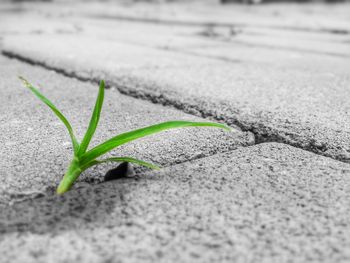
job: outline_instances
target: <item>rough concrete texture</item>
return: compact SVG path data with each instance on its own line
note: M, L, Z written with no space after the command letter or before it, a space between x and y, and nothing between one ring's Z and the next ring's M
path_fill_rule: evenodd
M244 49L244 47L253 47L259 49L271 50L292 51L303 54L305 53L310 54L325 55L337 57L350 57L350 51L347 44L349 40L349 34L334 34L322 32L296 31L283 29L251 27L241 25L223 26L215 24L201 24L193 26L170 26L162 23L156 24L144 24L139 21L135 21L135 23L126 23L121 19L107 19L102 15L95 20L87 19L72 19L70 23L79 23L81 30L81 34L102 35L106 38L113 39L117 39L121 41L132 41L146 46L152 44L160 47L162 46L170 48L183 45L202 47L217 47L218 51L222 42L230 42L232 49ZM204 41L199 38L200 36L209 38L216 41ZM236 43L240 47L233 47ZM165 43L170 37L171 41ZM105 27L100 26L105 25Z
M65 128L52 112L27 90L21 86L21 82L17 79L17 75L25 76L34 83L38 83L40 90L53 101L56 105L67 117L76 131L78 138L82 138L88 123L97 94L97 85L82 82L62 76L56 73L1 57L0 62L0 112L2 112L0 121L1 129L0 143L2 147L0 158L0 177L2 182L0 188L0 201L8 201L12 199L24 198L28 195L37 195L44 194L46 187L53 188L61 178L72 154L71 144ZM232 133L213 128L191 128L172 130L148 137L119 148L111 154L115 156L130 156L146 160L166 166L172 164L186 161L253 144L255 139L251 134L240 132ZM107 90L99 126L90 146L92 147L117 134L138 128L168 120L192 120L203 121L203 119L191 116L182 112L121 95L117 91ZM86 172L84 180L100 180L108 168L102 166L102 170L97 168ZM109 168L116 166L112 163Z
M210 25L233 26L239 25L244 26L253 26L259 28L272 28L298 31L321 32L341 34L346 34L350 32L349 27L349 15L350 3L338 5L310 4L300 5L293 3L285 4L264 5L259 7L253 6L239 5L226 5L223 7L217 0L208 1L204 0L202 1L183 1L183 4L176 2L156 5L150 4L145 1L136 2L132 0L133 5L127 4L120 4L116 5L113 1L108 2L103 5L97 3L93 3L89 5L85 3L75 3L73 11L71 7L65 8L61 5L59 5L65 14L83 14L90 17L93 16L104 18L109 18L121 20L129 22L139 22L155 24L163 23L169 26L179 25L181 26ZM47 6L39 6L40 10L51 13Z
M157 50L153 48L127 44L87 36L47 35L44 42L39 43L41 36L7 37L4 41L5 54L53 68L72 76L90 79L106 78L121 91L126 94L164 104L169 104L188 112L203 116L209 116L239 125L246 130L254 132L260 141L274 141L283 142L324 155L348 162L350 161L350 147L347 143L350 139L349 92L348 88L350 77L344 69L349 65L349 60L340 58L333 70L331 65L319 71L299 69L295 66L288 68L286 64L259 63L246 61L231 63L178 53L173 51ZM88 50L84 48L86 42L93 43ZM325 59L322 65L328 65ZM337 68L342 68L338 73Z
M0 4L0 52L23 62L0 57L0 182L0 262L266 262L350 262L350 244L350 165L336 160L350 161L349 72L350 36L349 5L314 5L272 4L259 6L227 5L223 8L209 0L183 4L153 4L107 1L101 3L60 0L50 4L36 3ZM65 129L55 116L21 85L15 75L23 75L36 84L66 114L81 139L87 125L96 95L98 85L80 81L107 79L108 88L100 125L94 140L95 144L118 133L157 122L173 119L204 120L193 115L219 120L252 132L227 133L214 129L194 129L174 130L144 139L119 149L112 155L129 155L166 166L159 173L138 169L136 177L101 183L104 174L116 165L99 166L85 173L71 192L59 197L52 194L71 156L71 146ZM309 151L278 143L263 143L252 146L255 140L284 142ZM314 154L330 155L333 159Z
M15 262L223 262L349 262L350 258L350 207L350 165L282 144L266 143L170 167L158 172L147 173L136 179L125 179L74 190L61 197L47 196L4 207L0 215L0 252L3 259Z
M112 40L130 45L136 45L176 51L178 53L183 53L216 59L234 63L257 63L267 66L306 70L315 74L323 74L331 71L343 74L348 74L347 68L348 64L347 57L350 53L348 45L350 41L349 35L326 34L322 32L289 31L278 29L266 29L238 26L230 27L214 26L169 26L161 24L126 23L118 20L100 19L95 20L78 18L74 18L65 21L82 29L78 34L95 38ZM34 25L40 28L40 23Z

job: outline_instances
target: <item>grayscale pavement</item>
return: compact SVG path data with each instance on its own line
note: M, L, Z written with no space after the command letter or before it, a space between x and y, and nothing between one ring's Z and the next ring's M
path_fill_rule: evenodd
M221 5L211 0L190 2L152 3L125 1L56 1L48 3L34 2L0 3L0 188L0 262L264 262L350 262L350 3L333 4L315 3L304 4L278 3L263 5ZM163 168L157 172L135 166L135 176L104 183L104 174L117 165L111 164L98 166L85 172L71 191L60 197L53 192L64 173L73 152L64 126L42 103L20 84L19 74L33 83L65 113L80 139L86 129L97 93L99 80L106 79L107 87L101 121L93 141L95 145L116 134L167 120L217 121L233 127L236 131L231 133L211 128L193 128L173 130L139 140L115 150L110 155L126 155L159 164Z

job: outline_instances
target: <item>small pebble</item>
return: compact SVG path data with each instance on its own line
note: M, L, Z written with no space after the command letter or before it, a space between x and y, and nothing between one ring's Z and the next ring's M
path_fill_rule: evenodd
M105 174L104 181L109 181L123 178L128 177L133 177L135 174L133 167L127 162L124 162L115 168L110 170Z

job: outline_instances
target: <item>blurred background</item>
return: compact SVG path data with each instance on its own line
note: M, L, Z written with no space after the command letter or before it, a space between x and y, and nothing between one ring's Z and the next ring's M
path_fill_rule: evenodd
M329 3L342 2L350 1L350 0L131 0L127 1L109 0L79 0L77 1L86 2L151 2L156 3L177 2L218 2L222 4L234 3L255 4L263 3L280 2L325 2ZM4 0L2 1L17 2L54 2L52 1L59 2L74 2L70 0Z

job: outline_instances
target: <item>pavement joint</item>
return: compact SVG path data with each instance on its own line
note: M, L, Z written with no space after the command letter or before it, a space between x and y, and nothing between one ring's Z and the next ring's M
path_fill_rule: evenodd
M235 45L239 45L243 47L262 48L262 49L273 50L288 51L300 53L305 54L310 54L327 56L334 57L340 59L349 59L350 55L342 53L320 51L309 48L287 47L261 43L250 43L246 41L235 39L233 41L229 39L221 39L209 36L202 35L203 38L208 38L216 42L223 43L234 43ZM207 55L202 53L198 53L184 49L168 46L165 47L149 45L146 47L152 48L158 50L169 50L183 54L189 55L197 57L205 58L227 62L232 63L240 63L243 61L238 59L233 59L228 57L216 55ZM144 47L144 45L130 41L125 41L123 42L131 45ZM214 25L207 25L203 28L208 27L210 28L215 27L221 27Z
M350 262L350 244L350 146L349 92L347 88L349 81L346 43L349 35L347 8L336 7L337 15L327 6L276 6L236 8L195 5L188 9L177 3L162 6L135 4L130 6L88 3L65 6L54 1L48 5L31 3L23 10L20 22L14 13L0 11L6 17L0 27L1 130L0 144L3 148L0 166L0 244L1 262L280 262ZM90 148L117 134L160 122L178 119L221 122L237 129L237 133L219 130L195 129L169 131L114 150L110 155L135 157L161 166L160 172L136 166L132 177L123 173L113 182L107 181L106 172L116 169L118 164L110 163L95 167L83 174L68 193L57 197L55 190L67 166L72 147L64 127L50 111L18 82L17 75L26 77L54 102L70 122L78 139L82 139L90 118L99 80L106 80L106 96L100 124ZM133 19L129 21L112 20L114 15ZM106 19L90 19L97 14L111 16ZM333 56L324 52L339 52Z
M109 15L103 14L105 15L98 15L88 16L91 18L118 20L137 23L149 23L166 25L187 26L194 26L196 27L201 26L206 27L210 26L225 27L233 27L237 26L242 27L247 27L250 25L243 23L238 23L212 22L190 21L184 21L165 19L143 18L129 16L115 15ZM307 27L290 26L282 25L255 25L253 26L259 28L278 29L294 31L310 32L327 33L339 35L346 35L350 34L350 30L335 28L316 28L318 29Z

